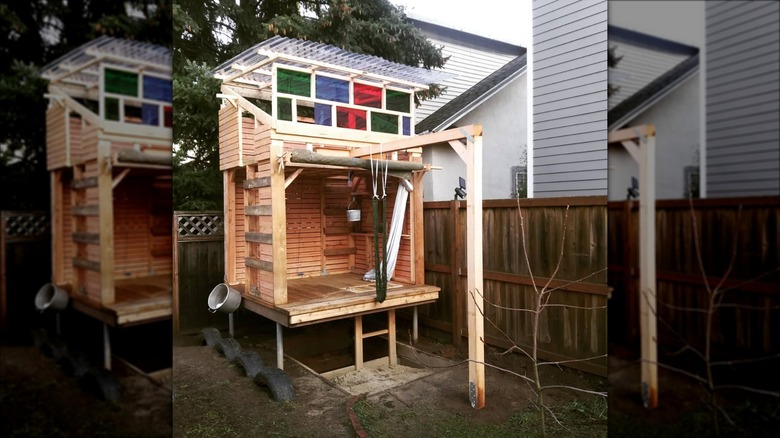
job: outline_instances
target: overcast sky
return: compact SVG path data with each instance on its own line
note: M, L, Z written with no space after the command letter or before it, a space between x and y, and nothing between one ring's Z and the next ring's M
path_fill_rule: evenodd
M527 0L514 1L496 0L389 0L397 5L406 7L406 14L410 17L474 34L510 43L528 47L531 39L530 27L531 1Z

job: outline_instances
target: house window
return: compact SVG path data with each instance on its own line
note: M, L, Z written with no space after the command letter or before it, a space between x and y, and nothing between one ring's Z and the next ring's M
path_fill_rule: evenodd
M685 188L683 196L686 198L700 198L700 187L699 180L700 182L699 167L697 166L684 166L684 178Z
M524 166L511 166L511 176L512 192L510 196L512 198L527 198L527 168Z

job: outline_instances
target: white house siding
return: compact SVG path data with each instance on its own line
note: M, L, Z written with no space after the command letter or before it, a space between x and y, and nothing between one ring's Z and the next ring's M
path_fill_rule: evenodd
M534 197L545 197L607 195L607 0L533 0L533 149Z
M510 198L512 194L512 166L522 166L522 156L526 146L526 75L523 74L455 123L456 126L466 126L480 123L483 127L483 199L503 199ZM454 195L454 189L458 184L458 176L466 178L466 166L449 145L435 146L423 149L423 161L444 168L428 172L424 179L424 200L429 201L452 200Z
M698 127L700 111L699 96L699 75L695 74L680 86L630 121L625 127L653 124L656 128L656 198L661 199L678 199L686 197L685 166L699 166L699 131ZM609 200L624 200L632 177L639 178L638 165L623 146L619 145L609 146Z
M776 1L713 2L706 3L706 99L707 197L722 197L766 195L780 195L780 74L778 67L780 56L780 4Z
M442 46L442 54L449 58L442 70L458 76L442 82L447 88L443 94L432 100L422 102L420 106L415 109L415 123L419 122L440 108L448 102L473 86L483 79L491 74L522 53L522 48L518 46L511 46L505 43L499 43L503 47L494 49L490 47L490 40L480 37L471 36L476 40L484 41L484 44L461 42L455 39L436 34L435 30L436 26L425 23L417 24L431 42L438 46Z

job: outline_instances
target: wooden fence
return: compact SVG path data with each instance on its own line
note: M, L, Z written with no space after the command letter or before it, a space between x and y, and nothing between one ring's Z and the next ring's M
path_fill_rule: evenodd
M727 272L736 238L736 257L730 274L725 282L724 307L715 313L713 346L720 352L751 351L777 352L780 348L780 222L780 197L758 197L754 198L694 200L693 207L699 238L697 243L694 239L692 214L688 200L656 201L656 251L659 343L676 348L684 341L698 347L704 341L706 314L695 310L706 308L708 299L704 280L697 260L700 253L708 284L714 288ZM638 293L638 202L609 202L609 283L614 289L610 305L610 340L622 343L636 342L639 334Z
M522 251L517 200L484 201L484 293L486 303L486 343L502 348L511 345L504 334L519 345L527 347L532 339L532 318L528 312L500 309L496 306L531 309L534 283L542 287L555 270L560 250L566 206L570 205L566 225L564 254L559 270L550 284L557 288L549 303L576 307L550 307L543 313L540 335L540 356L552 360L568 360L595 357L599 359L569 364L587 371L606 376L606 341L607 261L606 256L607 214L605 197L520 200L525 220L532 279ZM210 314L206 309L207 297L212 287L223 280L224 269L222 219L221 212L175 212L174 295L174 323L177 330L184 332L196 331L203 327L225 325L226 318ZM419 307L421 324L461 336L452 336L456 344L466 335L466 253L465 202L428 202L424 204L426 283L442 287L440 298L436 303ZM207 222L219 225L212 231L201 227ZM586 307L601 307L592 311Z
M227 324L227 319L224 314L211 314L208 309L207 300L212 288L224 280L224 230L223 213L219 211L206 211L198 212L176 211L173 215L174 244L173 269L173 309L174 330L179 333L192 333L209 326L224 328Z
M28 337L28 332L38 317L34 304L34 299L38 289L51 279L51 258L49 218L45 213L31 212L1 211L0 216L0 326L7 338L19 339Z
M490 200L483 203L483 237L485 321L486 343L505 349L513 342L526 349L533 342L532 313L518 309L532 309L535 298L533 284L540 288L550 281L550 286L557 288L551 295L549 303L557 306L547 308L542 312L539 335L539 355L548 360L565 360L598 358L582 362L572 362L567 365L606 376L607 328L607 211L605 197L508 200ZM462 336L466 336L466 300L470 298L466 286L466 229L464 201L427 202L424 207L426 282L443 288L438 302L419 308L421 323L453 334L453 341L459 345ZM528 264L524 255L521 236L520 208L524 218ZM564 237L563 257L556 273L556 268Z

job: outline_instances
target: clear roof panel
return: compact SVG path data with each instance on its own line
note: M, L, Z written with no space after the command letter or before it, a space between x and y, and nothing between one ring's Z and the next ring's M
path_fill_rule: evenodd
M270 58L275 57L275 62L295 67L308 68L317 67L318 71L344 76L351 74L357 78L373 82L386 82L390 85L406 88L427 88L427 84L438 83L452 77L452 74L392 62L376 56L354 53L327 44L275 36L256 45L222 64L212 71L215 77L224 80L240 74L245 79L261 84L270 84L271 78L270 63L251 71L247 71L264 62L268 62Z

